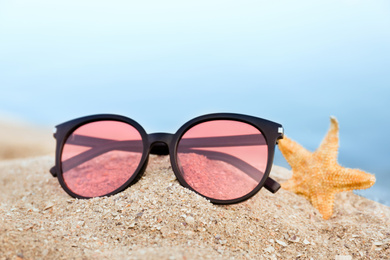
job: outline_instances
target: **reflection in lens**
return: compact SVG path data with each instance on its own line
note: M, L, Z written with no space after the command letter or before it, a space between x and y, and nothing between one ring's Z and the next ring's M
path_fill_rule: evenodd
M194 126L187 131L182 137L178 145L177 152L177 158L179 167L184 180L197 192L209 198L221 200L231 200L243 197L252 191L259 184L262 179L267 166L268 154L268 150L266 141L260 130L249 124L232 120L215 120L201 123Z
M75 130L68 138L63 148L61 159L63 176L64 182L71 191L79 196L90 197L104 196L118 189L132 177L136 170L141 160L143 148L141 135L134 127L126 123L115 121L98 121L83 125Z

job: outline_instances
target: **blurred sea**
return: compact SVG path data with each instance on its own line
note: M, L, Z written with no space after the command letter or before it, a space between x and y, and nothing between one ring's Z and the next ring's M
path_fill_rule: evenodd
M306 0L289 2L251 1L238 2L234 1L152 1L132 3L127 1L56 1L40 0L34 1L1 1L0 9L0 112L38 124L51 126L76 117L99 113L118 113L135 119L149 132L163 131L174 132L187 121L201 114L217 112L231 112L248 114L269 119L284 125L286 135L295 140L311 151L316 149L329 128L329 116L336 116L340 125L339 164L349 168L359 168L376 175L378 182L371 188L357 193L390 206L390 139L386 136L390 125L390 29L390 5L388 1L324 1L320 3ZM289 166L278 151L274 163L284 166Z

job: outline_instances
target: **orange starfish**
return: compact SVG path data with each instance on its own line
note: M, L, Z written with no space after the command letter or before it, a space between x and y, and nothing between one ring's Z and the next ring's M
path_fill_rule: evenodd
M339 129L337 120L332 116L330 129L318 149L314 153L310 152L297 143L285 137L279 141L279 148L286 159L292 168L293 174L292 178L286 182L282 184L283 188L305 196L322 215L324 219L329 219L333 212L333 205L336 193L344 191L348 191L356 189L365 189L371 187L375 182L375 176L357 169L348 169L341 166L337 163L338 146L338 133Z

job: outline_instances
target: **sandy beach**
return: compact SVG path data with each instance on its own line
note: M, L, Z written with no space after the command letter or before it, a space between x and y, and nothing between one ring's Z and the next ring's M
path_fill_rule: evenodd
M202 197L180 186L171 169L168 156L151 156L146 172L135 185L115 196L85 200L73 199L62 190L57 179L52 177L48 170L54 165L54 140L50 132L29 126L0 123L0 259L207 259L390 259L390 208L349 192L341 193L336 196L334 215L328 220L324 220L315 208L303 197L282 189L274 195L264 189L248 201L235 205L223 206L213 205ZM281 183L291 177L291 171L274 165L272 176Z
M33 125L16 120L10 119L0 119L0 160L29 157L50 154L54 154L55 144L55 140L52 136L52 130L49 128L38 127Z

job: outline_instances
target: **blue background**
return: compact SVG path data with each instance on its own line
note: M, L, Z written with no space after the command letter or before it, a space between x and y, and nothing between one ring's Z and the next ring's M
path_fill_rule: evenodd
M232 112L249 114L269 119L283 124L287 135L310 150L316 149L329 128L329 116L335 115L341 124L339 161L341 165L351 168L360 168L377 175L377 182L373 188L358 193L390 205L389 127L390 65L390 2L386 0L272 1L94 1L5 0L0 2L0 110L4 114L16 116L35 123L51 126L76 117L98 113L119 113L135 119L149 132L162 131L173 132L189 119L205 113L218 112ZM281 155L277 153L276 164L287 166Z

